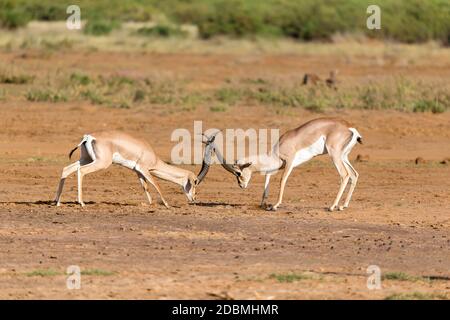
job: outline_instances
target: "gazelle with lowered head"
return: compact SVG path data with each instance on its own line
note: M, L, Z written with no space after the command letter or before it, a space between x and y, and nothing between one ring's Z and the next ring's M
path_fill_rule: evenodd
M253 172L262 172L265 176L264 190L261 203L261 207L271 210L276 210L282 202L283 195L287 180L293 168L294 168L318 155L329 154L341 178L338 194L328 210L332 211L336 209L342 210L348 206L359 176L357 172L349 162L348 155L357 142L362 143L362 137L355 128L351 127L349 123L341 119L327 118L319 118L308 122L295 129L290 130L282 135L269 154L252 156L237 160L234 165L227 164L216 147L213 148L219 160L224 168L236 176L240 188L247 188ZM277 202L269 207L265 203L268 193L270 178L280 169L284 169ZM337 206L349 181L350 187L343 206Z
M204 162L201 171L197 177L193 172L170 165L159 159L150 145L146 142L121 132L115 131L105 131L85 135L79 144L69 153L69 159L76 149L80 148L81 152L80 159L74 163L64 168L62 173L57 192L55 202L59 206L64 183L66 178L73 173L77 172L78 176L78 201L81 206L84 206L82 189L83 178L86 174L108 168L111 164L116 164L132 170L136 173L147 197L149 203L151 204L152 200L149 190L148 184L150 184L157 190L164 205L168 208L168 203L164 198L158 185L153 176L176 183L181 186L189 201L195 201L196 186L200 183L207 173L209 165ZM211 150L209 146L205 150L205 158Z

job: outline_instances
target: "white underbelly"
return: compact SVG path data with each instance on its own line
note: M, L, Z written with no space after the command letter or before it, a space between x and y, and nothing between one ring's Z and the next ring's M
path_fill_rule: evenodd
M113 163L119 165L123 166L132 170L136 168L136 161L130 160L127 159L121 156L120 153L116 152L113 154L112 161Z
M320 136L320 138L315 142L309 146L300 150L296 152L293 164L294 167L299 165L307 161L318 155L320 155L324 153L325 147L325 138L324 136Z

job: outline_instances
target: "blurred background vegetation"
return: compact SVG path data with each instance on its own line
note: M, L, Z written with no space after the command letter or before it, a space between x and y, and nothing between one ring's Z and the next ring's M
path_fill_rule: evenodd
M235 38L252 37L284 37L306 41L318 40L327 41L336 33L362 34L369 37L385 39L408 43L418 43L434 40L446 45L450 45L450 0L376 0L382 11L382 30L367 30L366 25L366 8L374 1L358 0L126 0L79 0L70 2L57 0L0 0L0 29L14 29L26 26L31 20L46 21L58 21L67 19L66 7L70 4L80 5L82 19L88 21L84 28L85 33L95 35L104 35L120 27L123 22L167 21L168 22L139 32L144 35L153 35L165 37L182 35L179 25L193 25L197 27L199 38L206 39L218 36L226 36Z

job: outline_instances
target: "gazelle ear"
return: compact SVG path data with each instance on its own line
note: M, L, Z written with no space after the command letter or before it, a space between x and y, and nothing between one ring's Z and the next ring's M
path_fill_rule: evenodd
M246 168L252 165L252 163L250 162L239 166L241 170Z

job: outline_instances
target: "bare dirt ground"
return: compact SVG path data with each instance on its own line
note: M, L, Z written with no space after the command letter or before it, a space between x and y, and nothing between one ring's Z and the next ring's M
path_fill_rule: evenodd
M350 157L361 176L349 210L331 213L326 211L338 189L339 177L327 155L296 169L289 179L283 203L278 212L266 212L258 208L263 184L262 176L255 175L248 189L240 190L233 177L218 166L213 166L205 181L198 189L197 205L188 204L179 187L165 182L160 183L171 208L167 209L157 202L149 206L134 173L117 167L87 176L84 183L85 208L81 208L74 202L76 198L75 176L67 179L62 208L51 204L62 167L70 163L66 155L85 133L106 129L119 129L147 139L164 160L169 160L171 147L170 134L176 127L192 130L193 120L204 120L203 128L280 128L281 132L323 115L294 108L278 115L266 106L234 107L224 113L212 112L206 107L174 113L166 112L161 108L142 107L124 110L93 106L88 103L32 103L19 99L0 103L0 298L109 298L168 299L173 298L286 299L381 299L397 294L419 294L431 298L450 298L450 165L438 163L450 154L450 114L417 114L392 111L366 111L344 110L326 112L326 116L340 116L351 122L363 134L364 144L356 146ZM18 53L0 53L2 61L32 71L78 68L99 73L118 72L134 76L156 73L187 79L191 87L210 88L228 79L272 76L278 79L300 78L304 73L311 70L324 74L336 66L341 70L343 82L365 81L367 75L382 77L387 73L415 77L441 78L450 77L448 62L442 67L346 66L330 59L279 55L241 56L224 55L128 54L94 52L87 54L73 53L55 54L49 59L19 57ZM408 279L383 279L381 290L368 290L366 269L370 264L379 266L383 274L402 272L409 275ZM70 265L78 265L82 270L98 270L82 276L80 290L67 290L65 270ZM272 182L270 200L274 200L278 190L279 176ZM357 154L369 155L369 162L354 163ZM301 278L291 282L283 282L283 275L294 274ZM39 271L52 269L57 274L32 275ZM414 165L414 159L420 156L428 162ZM197 173L200 166L185 166Z

